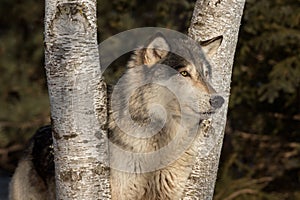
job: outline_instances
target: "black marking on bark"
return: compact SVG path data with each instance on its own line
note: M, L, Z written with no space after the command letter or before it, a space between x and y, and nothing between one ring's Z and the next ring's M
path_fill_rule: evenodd
M217 0L219 1L216 1L215 5L217 8L218 4L221 4L221 0Z
M66 141L67 140L74 138L78 136L78 134L72 134L68 135L63 135L63 137Z

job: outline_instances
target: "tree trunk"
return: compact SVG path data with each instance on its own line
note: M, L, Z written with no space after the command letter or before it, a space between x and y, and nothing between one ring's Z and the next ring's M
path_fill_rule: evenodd
M109 199L110 195L108 161L108 153L106 131L106 87L101 78L99 55L97 44L96 9L96 0L82 0L68 1L46 0L45 15L45 61L51 108L52 131L54 142L56 186L57 199Z
M244 6L246 0L234 0L230 1L226 0L198 0L196 3L189 31L189 36L198 41L203 41L223 34L223 40L217 54L210 60L213 67L212 71L213 75L212 84L215 89L224 97L225 103L220 112L213 117L212 134L204 141L199 141L198 146L199 154L196 160L196 163L190 176L185 189L185 197L182 199L212 199L214 190L217 173L220 154L223 140L230 90L231 75L234 55L238 37L238 33Z

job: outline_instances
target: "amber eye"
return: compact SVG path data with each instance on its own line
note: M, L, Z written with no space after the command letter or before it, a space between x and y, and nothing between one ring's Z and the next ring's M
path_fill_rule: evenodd
M188 72L186 71L181 71L180 74L185 77L190 76Z

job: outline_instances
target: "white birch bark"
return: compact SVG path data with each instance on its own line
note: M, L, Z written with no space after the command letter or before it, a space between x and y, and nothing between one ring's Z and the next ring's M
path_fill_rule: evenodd
M213 147L212 148L208 155L204 156L200 153L196 160L196 162L191 175L188 180L185 190L184 199L188 200L193 199L209 200L213 198L215 184L217 173L220 154L223 140L230 90L231 75L234 56L235 51L238 38L238 34L245 1L246 0L198 0L195 5L194 11L189 30L189 36L198 41L204 41L223 34L223 41L216 55L210 59L213 67L212 71L213 75L212 83L214 88L223 95L225 102L220 112L213 117L213 127L214 133L208 137L214 137L205 145ZM202 145L199 142L199 152L201 152Z
M46 0L45 15L45 63L51 107L51 113L53 132L55 160L56 186L57 199L76 199L80 200L87 199L110 199L110 194L108 162L107 158L108 154L106 135L106 90L105 85L101 78L99 55L97 44L96 9L96 0L76 0L72 1L64 0Z

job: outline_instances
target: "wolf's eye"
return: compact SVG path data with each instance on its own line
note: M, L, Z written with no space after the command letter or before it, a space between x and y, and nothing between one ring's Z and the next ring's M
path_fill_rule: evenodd
M190 76L190 74L186 71L181 71L180 74L185 77Z

